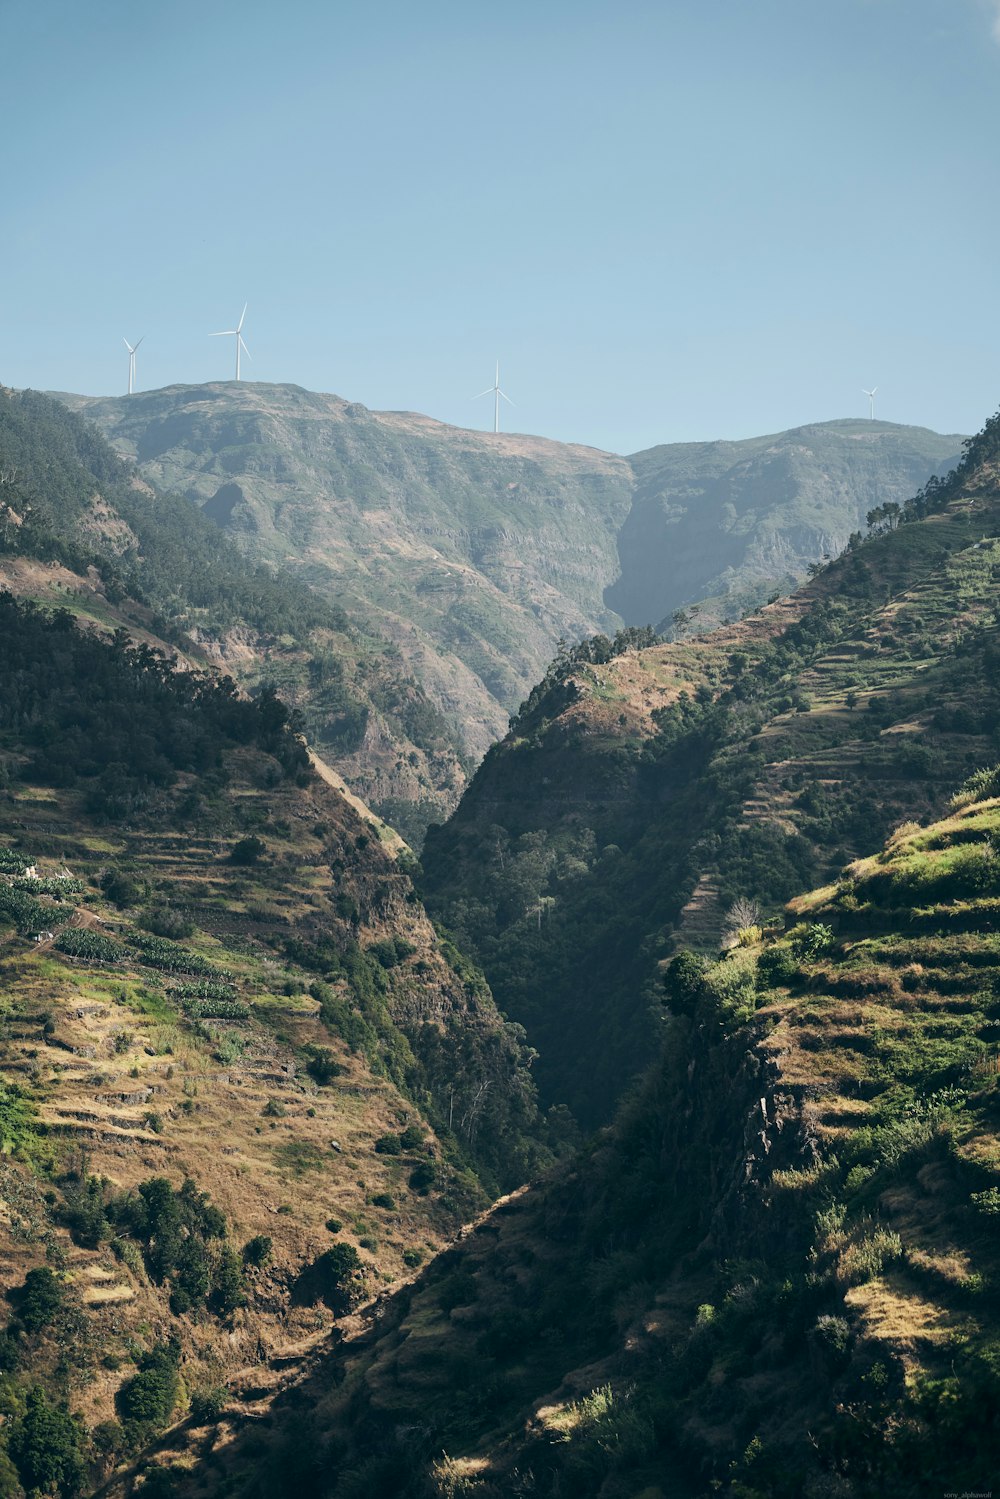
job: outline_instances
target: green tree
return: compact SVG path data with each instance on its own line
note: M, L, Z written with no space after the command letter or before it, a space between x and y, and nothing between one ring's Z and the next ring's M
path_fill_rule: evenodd
M40 1386L33 1386L28 1393L24 1415L12 1427L8 1448L24 1487L29 1493L71 1495L78 1492L83 1476L81 1445L83 1434L80 1424L63 1406L51 1404Z
M230 862L237 865L246 867L255 865L266 851L266 846L263 841L254 835L249 835L236 843L230 853Z
M48 1266L29 1270L17 1299L17 1310L21 1322L27 1332L36 1333L51 1325L62 1306L65 1298L62 1282Z
M323 1298L334 1313L349 1313L361 1295L360 1277L363 1270L363 1263L353 1246L340 1242L324 1252L316 1261L315 1266Z
M271 1259L273 1247L271 1236L259 1235L252 1238L244 1245L242 1253L244 1264L250 1266L259 1267L264 1265Z
M219 1316L225 1317L231 1315L236 1309L245 1304L246 1300L241 1259L231 1247L225 1246L221 1251L213 1276L212 1303Z
M683 950L671 959L663 975L663 982L666 996L665 1003L677 1014L692 1015L701 996L704 976L708 965L706 959L687 950Z
M176 1404L179 1390L178 1364L179 1360L179 1345L172 1341L157 1344L141 1357L137 1374L123 1384L117 1393L116 1403L120 1416L132 1429L156 1429L166 1424Z

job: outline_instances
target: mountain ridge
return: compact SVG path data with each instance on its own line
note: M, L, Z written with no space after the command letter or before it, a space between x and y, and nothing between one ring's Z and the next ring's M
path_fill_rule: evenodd
M62 397L92 420L157 488L179 491L197 504L249 555L284 567L341 604L360 627L385 640L430 698L471 768L506 729L507 720L546 669L559 642L663 620L671 608L703 598L702 621L743 612L776 587L798 580L824 550L841 546L879 495L902 500L957 453L954 439L882 423L823 423L743 443L674 445L626 457L537 437L457 428L417 414L378 413L341 398L282 386L222 382L114 398ZM394 753L393 726L383 747L347 735L325 745L354 787L384 817L427 822L451 810L462 783L424 766L414 775L405 743ZM791 477L781 466L805 433L815 450L807 460L798 452ZM704 559L723 545L731 549L726 574ZM318 718L310 729L324 743Z

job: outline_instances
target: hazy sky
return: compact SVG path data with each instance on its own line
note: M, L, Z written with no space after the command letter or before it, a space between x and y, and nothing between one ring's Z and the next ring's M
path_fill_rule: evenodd
M491 400L472 401L500 358L508 427L628 452L660 441L748 435L868 411L861 386L878 384L877 415L952 431L975 431L1000 403L1000 193L1000 5L974 0L412 0L238 0L0 0L4 76L4 187L0 226L0 382L103 394L126 389L128 339L146 336L137 358L140 388L230 377L230 343L206 335L233 326L246 300L247 378L293 382L383 408L412 408L467 427L491 424Z

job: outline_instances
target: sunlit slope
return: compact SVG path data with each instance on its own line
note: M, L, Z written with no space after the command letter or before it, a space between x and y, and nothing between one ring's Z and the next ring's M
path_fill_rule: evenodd
M9 1294L3 1395L14 1461L31 1400L66 1401L83 1422L70 1443L89 1485L163 1425L172 1408L136 1416L125 1388L159 1358L178 1404L285 1345L302 1345L388 1281L408 1274L505 1180L520 1180L545 1154L520 1039L503 1024L480 977L432 928L399 861L383 848L379 827L315 772L287 709L270 693L250 704L226 681L179 672L177 658L96 630L88 596L65 592L82 611L49 614L0 593L0 969L5 1046L0 1079L0 1289Z

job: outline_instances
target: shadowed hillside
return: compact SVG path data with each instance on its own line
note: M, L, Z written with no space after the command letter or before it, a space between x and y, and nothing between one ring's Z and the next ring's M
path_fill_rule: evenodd
M661 631L673 628L672 614L695 607L699 628L740 617L776 591L785 592L804 578L808 565L841 552L853 531L864 528L867 512L885 501L905 503L932 473L945 474L958 462L961 437L942 437L924 429L866 420L845 420L812 425L776 435L734 442L663 445L629 458L636 480L632 507L618 539L622 575L604 597L631 624L660 622Z
M997 421L971 442L954 477L928 486L903 512L891 501L873 513L871 530L798 592L704 637L612 656L603 641L563 653L517 715L507 738L490 752L448 825L433 832L424 851L425 891L432 910L482 962L503 1009L526 1025L539 1050L539 1087L592 1123L606 1118L655 1037L657 966L679 941L709 950L718 944L733 902L744 899L773 914L795 889L862 852L903 817L939 812L956 780L997 753L998 700L996 594L1000 563L1000 492L996 482Z

